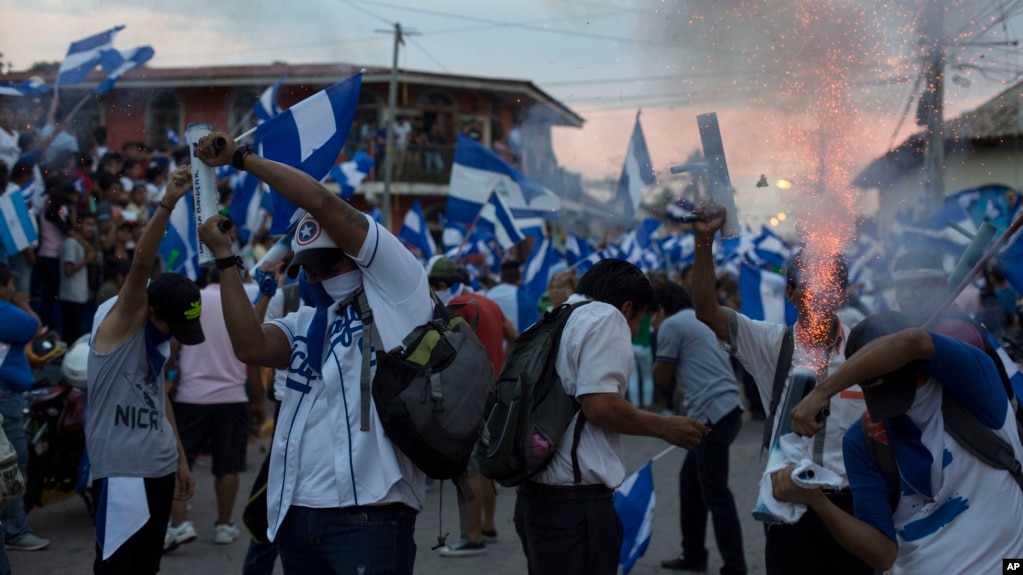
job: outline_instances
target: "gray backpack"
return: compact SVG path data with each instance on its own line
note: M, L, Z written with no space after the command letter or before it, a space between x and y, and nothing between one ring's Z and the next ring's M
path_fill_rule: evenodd
M361 396L362 431L368 431L370 393L388 438L419 468L434 479L453 479L463 476L481 429L485 404L494 384L493 368L487 352L468 323L433 296L434 305L433 318L412 330L403 340L403 349L385 350L374 322L372 312L363 289L359 289L340 306L354 305L363 322ZM371 386L370 378L371 344L376 350L377 367Z

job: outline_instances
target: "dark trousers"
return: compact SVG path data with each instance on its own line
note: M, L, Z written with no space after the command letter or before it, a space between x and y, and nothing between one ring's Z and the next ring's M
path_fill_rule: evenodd
M688 452L681 468L679 481L680 499L680 520L683 556L687 561L706 564L708 555L705 543L708 511L712 519L716 543L723 560L722 574L743 574L747 573L740 522L733 495L728 485L729 467L729 449L740 431L742 422L742 410L737 408L716 422L709 423L710 433L703 438L700 444Z
M515 527L527 559L529 575L613 575L617 574L622 538L622 527L613 505L613 490L602 486L560 487L527 482L519 485L514 514Z
M417 545L413 536L417 512L401 503L389 505L323 509L294 506L290 507L277 533L276 540L283 569L286 575L329 575L355 573L394 575L399 574L412 575Z
M102 560L103 552L99 545L95 546L94 575L150 575L158 572L163 553L164 538L167 528L175 486L175 473L161 477L144 479L150 517L148 522L125 542L107 561ZM98 509L97 518L102 516ZM101 496L100 503L106 503ZM102 483L103 479L95 482Z
M831 575L874 575L874 570L842 547L834 538L822 520L812 509L808 509L798 523L790 525L774 525L766 527L766 569L768 575L814 575L824 573ZM853 514L853 498L849 490L827 495L830 500L847 513Z
M82 334L86 333L85 329L86 312L87 304L61 300L60 304L63 321L63 330L61 334L62 338L69 346L75 342Z
M35 268L37 270L40 288L40 322L54 330L64 327L55 323L56 311L61 275L61 264L59 258L38 257Z

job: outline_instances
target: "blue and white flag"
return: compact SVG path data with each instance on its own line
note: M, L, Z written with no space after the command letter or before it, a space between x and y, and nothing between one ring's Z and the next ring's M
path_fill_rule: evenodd
M530 179L477 141L464 135L459 134L451 173L446 214L450 220L471 224L487 201L492 191L499 190L516 218L538 217L548 219L556 218L560 203L558 197L538 183Z
M103 560L107 560L130 538L149 521L150 515L144 478L128 477L110 477L103 479L99 500L96 505L95 528L96 541L102 551Z
M309 97L258 126L255 138L263 147L263 157L297 168L318 181L322 180L335 164L351 126L358 102L363 74L358 73ZM271 234L284 233L289 225L297 207L277 193L272 192L274 211Z
M430 259L437 251L436 245L429 231L420 201L416 199L406 214L401 228L398 235L401 240L418 249L424 259Z
M499 192L495 190L481 209L477 226L485 229L489 227L501 248L506 250L525 239L525 235L521 230L515 218Z
M332 168L329 173L331 178L335 180L339 185L341 192L341 197L346 200L351 199L354 195L356 190L375 165L374 159L363 151L359 149L350 160Z
M569 266L573 266L590 255L593 250L586 241L576 235L571 231L567 231L565 243L565 249L566 259Z
M0 214L3 218L4 225L0 227L0 238L8 255L19 253L37 242L39 238L38 230L36 226L36 220L30 212L24 197L21 193L4 193L0 198Z
M464 242L468 232L467 227L461 223L448 220L446 216L442 216L443 230L442 241L445 251L456 248Z
M53 89L45 83L33 78L15 84L11 82L6 82L0 83L0 96L27 96L42 95L50 92Z
M100 63L108 77L94 89L94 94L102 94L112 89L116 82L126 73L144 65L154 56L155 52L151 46L140 46L130 50L122 52L112 48L105 50L101 53Z
M754 254L761 264L769 269L776 271L784 269L792 254L792 247L779 236L766 227L763 227L760 235L753 240L754 250Z
M201 271L198 260L197 234L195 229L194 202L192 194L187 194L182 201L178 202L170 216L166 231L159 247L159 254L164 264L164 271L177 273L194 280L198 278Z
M752 319L788 325L794 325L797 313L795 306L786 298L786 278L780 274L756 267L749 262L743 262L740 268L739 283L743 314Z
M281 110L278 104L278 92L283 81L286 76L282 76L279 80L265 90L260 96L254 106L253 113L261 122L267 121L281 113Z
M645 271L662 268L663 264L660 254L655 250L656 242L652 240L652 235L660 226L661 222L655 218L646 218L634 229L627 234L621 244L622 257Z
M175 147L180 145L180 138L176 131L170 128L167 128L167 138L170 145ZM218 173L218 178L216 179L221 179Z
M692 232L681 233L675 233L663 239L660 244L661 252L670 264L679 267L693 263L695 258L695 237Z
M576 264L575 266L580 277L583 275L598 262L607 259L620 257L621 251L616 245L608 245L605 249L594 252Z
M537 305L547 288L547 284L550 280L550 270L563 259L554 248L554 242L548 237L536 240L522 273L522 281L519 286L519 316L517 325L524 329L540 320L540 310Z
M998 256L999 262L1001 265L1006 278L1017 293L1023 294L1023 238L1023 232L1017 232L1014 237L1006 240L1006 245Z
M85 81L90 72L100 65L102 53L112 48L113 36L125 27L118 26L99 34L71 43L67 53L59 68L55 86L66 86L79 84Z
M614 499L614 507L622 526L622 541L619 561L623 575L627 575L647 549L652 534L656 502L652 474L652 460L628 477L616 491Z
M643 133L638 112L618 186L618 196L624 207L624 217L631 222L635 217L635 213L642 202L642 190L655 182L655 178L651 161Z
M240 242L244 244L248 243L252 233L257 232L266 214L273 212L273 206L270 197L261 181L246 171L233 178L233 192L228 212L228 216L236 226Z

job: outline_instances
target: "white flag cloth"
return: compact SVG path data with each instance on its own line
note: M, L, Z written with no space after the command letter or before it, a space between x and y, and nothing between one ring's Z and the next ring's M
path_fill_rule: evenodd
M103 479L103 490L96 511L95 526L96 540L103 552L103 560L107 560L114 553L149 520L150 516L144 481L144 478L122 477L112 477Z

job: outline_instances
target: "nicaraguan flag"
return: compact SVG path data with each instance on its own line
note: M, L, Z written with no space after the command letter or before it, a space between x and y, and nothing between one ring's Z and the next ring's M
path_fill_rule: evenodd
M56 85L61 86L75 85L84 82L90 72L100 64L103 51L111 49L114 35L125 27L119 26L96 35L71 43L66 56L59 67Z
M313 95L257 126L256 139L263 146L263 157L280 162L299 169L318 181L322 180L335 164L351 126L358 102L362 78L360 72ZM271 234L285 233L297 207L276 192L272 192L274 210Z
M443 225L442 243L444 247L445 251L456 248L462 244L468 233L468 229L463 224L449 220L445 217L442 217Z
M195 228L193 194L187 194L183 201L179 201L170 216L166 231L159 247L159 254L164 264L164 271L177 273L194 280L199 277L200 269L198 258L197 233Z
M180 138L176 131L168 127L167 131L167 135L168 143L172 146L180 146ZM220 179L218 173L218 179Z
M103 51L100 57L100 63L107 75L107 79L100 83L94 90L94 94L102 94L112 89L116 82L126 73L142 66L154 56L155 52L151 46L140 46L130 50L123 52L111 48Z
M791 256L792 251L791 246L780 237L766 227L763 227L760 235L753 240L755 254L762 264L770 269L779 270L783 269Z
M655 178L650 157L646 144L638 113L637 115L634 130L631 136L622 172L618 186L618 196L624 205L624 217L630 221L634 219L636 211L642 201L642 190L655 182Z
M487 228L492 226L491 230L501 248L506 250L524 240L525 236L500 193L493 191L481 210L477 226Z
M661 251L670 263L679 267L693 263L695 258L695 237L692 232L681 233L675 233L664 238L660 243Z
M9 82L0 83L0 96L29 96L40 95L48 93L52 90L50 86L36 79L29 79L16 84Z
M471 224L487 201L492 190L500 190L504 196L504 200L516 218L538 217L548 219L555 218L560 204L557 196L536 182L530 179L477 141L461 134L458 137L450 180L446 215L451 220Z
M652 474L652 460L629 477L615 491L614 506L622 526L623 534L619 561L623 575L628 575L638 559L646 552L652 533L656 502Z
M12 255L20 252L36 243L39 237L36 221L30 212L22 194L13 192L0 195L0 213L3 217L4 226L0 226L0 238L8 255Z
M279 90L285 76L282 76L279 80L265 90L254 105L253 114L262 122L267 121L281 113L281 110L277 103Z
M252 233L256 232L261 224L265 215L273 212L273 205L260 180L245 171L235 178L234 190L229 210L228 216L237 227L239 239L243 244L248 243Z
M400 239L417 248L425 259L431 258L436 252L436 245L429 231L425 217L419 200L418 199L413 202L411 207L406 214L401 228L398 235Z
M574 234L573 232L569 231L566 236L565 245L566 260L570 266L573 266L590 255L592 250L587 242Z
M742 313L751 319L790 325L795 323L797 313L795 308L788 300L786 296L786 278L780 274L758 268L748 262L743 262L740 269L739 281L742 306Z
M519 291L518 320L517 325L524 328L529 326L539 320L539 310L536 303L547 290L551 270L561 259L550 238L543 238L536 241L523 269L523 275Z
M100 496L96 506L95 527L96 540L102 551L103 559L107 560L132 536L148 522L150 516L144 478L126 477L103 478Z
M621 252L619 248L612 244L602 250L594 252L582 260L575 266L580 277L583 275L598 262L607 259L620 257Z
M329 173L331 178L335 180L339 185L341 192L341 197L346 200L351 199L354 195L356 190L375 165L373 158L361 150L358 150L350 160L332 168Z

